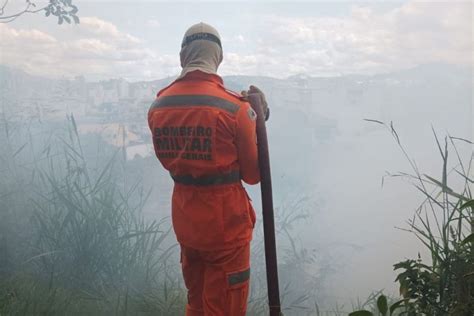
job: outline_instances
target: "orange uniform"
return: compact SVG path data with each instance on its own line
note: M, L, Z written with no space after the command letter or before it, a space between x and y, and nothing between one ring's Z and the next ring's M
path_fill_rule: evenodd
M184 277L188 292L187 315L245 315L249 274L249 246L255 221L255 213L241 180L253 185L259 182L259 175L256 136L256 115L248 103L238 95L225 89L219 76L194 70L159 92L148 113L148 121L152 134L155 153L162 164L170 173L175 183L172 200L172 215L173 227L181 247L181 257Z

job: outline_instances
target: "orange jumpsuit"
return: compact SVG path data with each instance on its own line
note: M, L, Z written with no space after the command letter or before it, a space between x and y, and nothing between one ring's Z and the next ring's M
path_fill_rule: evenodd
M159 92L148 113L148 119L156 155L162 164L169 172L175 183L172 198L172 217L173 227L181 247L181 259L183 274L188 293L188 302L185 315L245 315L248 292L250 268L250 242L255 221L255 213L241 180L251 184L259 183L259 175L256 136L256 114L238 94L225 90L221 77L194 70Z

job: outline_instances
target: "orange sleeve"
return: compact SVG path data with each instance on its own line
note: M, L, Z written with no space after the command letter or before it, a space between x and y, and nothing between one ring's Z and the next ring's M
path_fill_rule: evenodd
M249 184L257 184L260 180L260 173L258 163L257 136L256 138L256 113L251 109L250 104L246 102L242 105L237 114L236 137L236 143L241 176L243 181Z

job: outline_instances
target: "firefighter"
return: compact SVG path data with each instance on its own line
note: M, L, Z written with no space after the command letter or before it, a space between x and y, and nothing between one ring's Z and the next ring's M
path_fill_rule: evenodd
M257 184L260 179L259 174L256 135L256 114L246 100L247 94L255 94L264 101L264 94L253 85L243 95L226 89L216 72L223 58L221 39L216 29L206 23L198 23L187 30L183 39L180 54L182 72L174 82L159 92L148 113L148 121L152 136L155 152L163 167L169 171L174 183L172 199L172 221L174 230L181 248L181 262L183 275L188 294L188 302L186 306L186 315L245 315L249 287L250 265L250 243L255 222L255 213L250 200L242 184L242 180L249 184ZM269 112L265 101L263 111L268 119Z

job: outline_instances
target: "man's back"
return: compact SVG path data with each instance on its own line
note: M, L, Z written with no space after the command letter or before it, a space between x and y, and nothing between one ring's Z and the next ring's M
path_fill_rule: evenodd
M149 124L152 131L156 155L165 168L169 171L175 182L173 197L173 225L180 243L196 249L210 250L231 248L248 242L251 238L255 215L240 180L250 183L259 182L259 176L255 129L255 115L249 104L224 88L220 77L197 71L193 71L160 92L149 111Z

